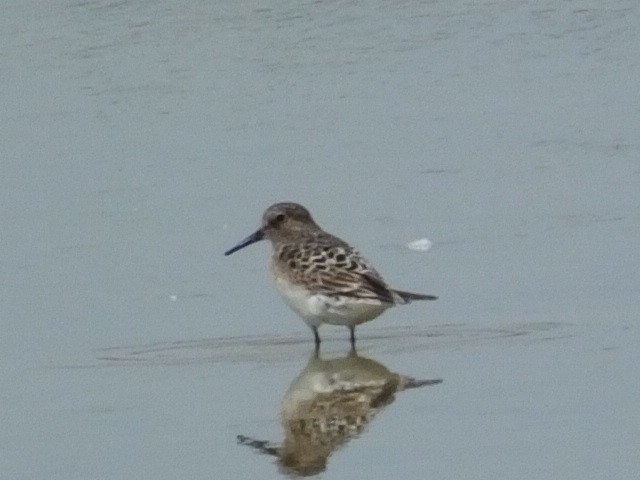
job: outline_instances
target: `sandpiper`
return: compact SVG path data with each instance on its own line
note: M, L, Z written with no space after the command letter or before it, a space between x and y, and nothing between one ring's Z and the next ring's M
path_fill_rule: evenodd
M261 228L224 253L229 255L249 245L264 239L270 240L273 248L271 267L277 287L287 304L301 316L314 333L316 348L321 344L318 329L323 324L342 325L349 327L351 345L355 349L355 327L377 317L390 307L409 303L414 300L437 300L436 296L401 291L390 288L377 271L352 247L341 239L322 230L314 221L307 209L296 203L285 202L272 205L263 214Z

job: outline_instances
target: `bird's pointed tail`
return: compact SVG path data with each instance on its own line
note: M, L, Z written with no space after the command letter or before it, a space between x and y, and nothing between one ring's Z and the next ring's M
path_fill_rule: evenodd
M431 295L408 292L403 291L393 290L394 296L394 300L399 304L406 304L412 301L417 300L437 300L438 298L437 296Z

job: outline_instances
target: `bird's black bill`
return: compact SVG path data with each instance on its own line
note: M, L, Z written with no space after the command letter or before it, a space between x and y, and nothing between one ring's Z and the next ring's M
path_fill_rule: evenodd
M233 253L243 248L261 240L264 238L264 233L262 229L260 229L255 232L243 240L235 246L224 253L225 256L231 255Z

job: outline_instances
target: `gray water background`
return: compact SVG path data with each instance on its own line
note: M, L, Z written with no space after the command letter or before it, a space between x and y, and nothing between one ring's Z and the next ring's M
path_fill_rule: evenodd
M321 478L635 479L640 468L640 333L640 8L635 1L374 2L38 1L4 1L0 23L2 127L0 131L1 400L0 473L7 479L280 478L276 461L235 443L238 434L281 440L280 402L313 351L310 331L278 298L267 270L269 247L262 243L226 259L221 253L257 227L262 210L275 201L294 200L308 206L320 225L357 245L393 286L440 295L439 301L395 309L358 330L359 352L399 372L421 378L443 378L442 385L402 393L360 436L334 454ZM347 329L324 328L326 354L341 356L348 350ZM434 244L428 252L412 252L405 243L427 236Z

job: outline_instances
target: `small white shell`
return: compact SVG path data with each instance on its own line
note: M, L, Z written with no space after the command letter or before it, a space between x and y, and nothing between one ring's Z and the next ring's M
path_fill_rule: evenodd
M424 252L430 249L432 245L432 243L429 239L425 238L421 238L416 240L415 240L406 244L407 247L412 250Z

